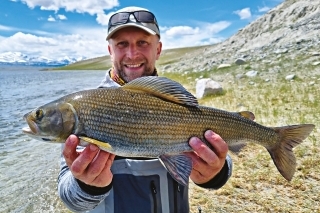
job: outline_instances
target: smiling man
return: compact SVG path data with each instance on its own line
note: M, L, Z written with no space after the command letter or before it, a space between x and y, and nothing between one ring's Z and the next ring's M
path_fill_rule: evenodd
M72 134L67 140L63 148L61 166L58 182L59 195L69 209L73 211L135 213L165 212L163 213L177 212L181 213L189 212L188 187L180 184L171 177L158 159L134 158L126 158L118 156L99 150L97 146L91 145L85 148L77 149L80 140ZM100 87L120 86L142 76L158 75L155 65L156 60L160 57L162 46L158 24L154 14L144 8L128 7L116 12L109 20L107 40L109 44L108 48L113 66L107 73ZM205 145L199 138L193 137L188 141L194 152L185 153L192 159L193 166L190 177L192 181L201 187L215 189L222 187L231 175L232 167L231 158L227 155L228 146L220 136L209 130L205 134L205 139L211 144L212 149Z

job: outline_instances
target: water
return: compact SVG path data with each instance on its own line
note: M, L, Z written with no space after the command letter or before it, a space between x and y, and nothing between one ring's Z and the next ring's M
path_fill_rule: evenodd
M95 88L101 81L105 75L105 71L38 71L40 68L28 67L21 67L1 66L0 69L0 163L0 212L66 212L67 209L58 196L57 191L57 179L59 171L59 160L61 152L61 145L47 143L35 140L22 133L21 129L27 125L23 119L23 115L38 106L46 103L67 94L84 89Z

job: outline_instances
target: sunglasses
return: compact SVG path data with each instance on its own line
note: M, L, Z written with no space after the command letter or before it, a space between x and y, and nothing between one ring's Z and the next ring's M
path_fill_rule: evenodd
M137 22L146 23L154 23L159 30L158 24L156 18L154 14L148 11L135 11L133 12L120 12L115 14L110 17L108 25L108 31L109 31L111 27L119 25L128 23L130 15L133 15L135 18Z

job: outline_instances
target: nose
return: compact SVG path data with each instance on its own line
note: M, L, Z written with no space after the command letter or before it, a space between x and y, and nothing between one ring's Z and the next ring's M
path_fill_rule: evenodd
M134 44L130 44L127 51L127 57L131 59L135 59L139 54L137 46Z

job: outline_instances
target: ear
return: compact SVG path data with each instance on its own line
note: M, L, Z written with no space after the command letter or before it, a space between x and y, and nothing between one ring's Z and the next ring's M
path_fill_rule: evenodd
M158 60L160 56L162 49L162 43L163 42L159 41L157 47L157 51L156 60Z
M108 46L108 50L110 57L111 61L113 61L113 55L112 50L109 44Z

